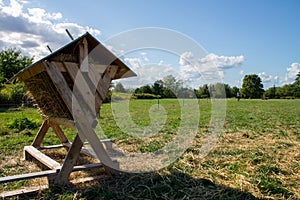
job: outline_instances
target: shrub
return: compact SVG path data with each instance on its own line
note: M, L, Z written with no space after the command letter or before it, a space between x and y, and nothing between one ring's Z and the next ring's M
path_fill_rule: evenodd
M0 100L1 104L14 104L21 105L24 101L26 97L26 89L24 85L25 84L17 83L15 84L3 84L1 89L0 90Z
M23 118L18 118L14 119L11 123L8 124L8 127L11 129L16 129L18 131L22 131L26 129L34 129L38 127L38 124L35 122L30 120L26 117L21 117Z
M137 98L135 99L157 99L158 98L157 95L146 93L142 93L141 94L137 94L133 95Z

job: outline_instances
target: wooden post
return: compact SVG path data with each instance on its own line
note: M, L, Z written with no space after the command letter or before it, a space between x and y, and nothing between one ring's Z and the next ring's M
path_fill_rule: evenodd
M79 156L83 143L80 138L78 134L76 134L75 138L72 144L64 161L60 171L59 172L55 179L54 183L58 185L66 185L64 184L68 183L68 179Z
M45 120L41 126L32 144L32 146L37 147L39 147L41 144L43 140L45 135L49 128L49 124L48 120Z

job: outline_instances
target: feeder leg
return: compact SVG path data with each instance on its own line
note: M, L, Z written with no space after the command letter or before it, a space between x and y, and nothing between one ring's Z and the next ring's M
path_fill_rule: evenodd
M68 140L61 128L59 127L60 126L54 123L51 123L50 125L58 138L59 138L60 142L63 144L68 142Z
M79 156L83 143L80 138L78 134L79 133L77 133L73 142L64 161L62 166L58 174L55 179L54 183L58 185L64 185L69 182L68 181L70 174L71 173L76 162Z
M32 144L32 146L37 147L35 148L40 147L41 144L43 140L45 135L49 128L49 124L48 120L45 120L41 126Z

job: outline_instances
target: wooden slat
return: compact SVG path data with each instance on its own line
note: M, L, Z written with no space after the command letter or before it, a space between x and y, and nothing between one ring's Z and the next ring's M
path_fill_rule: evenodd
M44 138L44 137L48 130L50 126L49 125L48 121L46 120L45 120L39 130L32 144L32 146L37 147L39 147L41 144Z
M32 146L26 146L25 145L24 150L25 155L26 153L30 154L30 156L34 157L36 159L41 163L50 169L55 169L60 168L61 165L57 162L41 152L34 147Z
M59 69L54 63L46 61L45 64L46 69L49 74L51 79L52 79L55 84L56 87L60 94L63 98L63 100L67 106L70 112L72 113L72 92L69 87L66 81L61 73Z

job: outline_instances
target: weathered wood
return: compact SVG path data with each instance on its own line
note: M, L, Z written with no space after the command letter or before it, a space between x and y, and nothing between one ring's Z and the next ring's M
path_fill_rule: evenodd
M76 118L75 115L73 119L78 120L75 124L77 129L80 134L80 136L85 138L87 139L94 150L97 156L101 161L103 163L106 165L111 166L117 168L118 164L111 159L108 155L102 144L94 131L93 127L91 125L92 116L86 113L88 109L83 105L78 108L78 112L76 114ZM102 96L101 103L105 97L109 89L112 78L115 74L117 71L117 67L111 66L105 71L105 72L103 77L99 80L98 88L101 96ZM79 105L79 102L73 102L78 105ZM77 98L73 100L77 101Z
M65 135L61 128L55 123L50 123L50 126L53 130L56 135L59 139L62 144L69 142L67 137Z
M55 84L56 88L59 92L63 100L71 113L72 113L72 92L67 83L56 64L52 62L45 61L45 66L47 71L50 76L50 77Z
M25 146L24 149L25 158L29 156L25 154L28 154L39 161L41 163L45 166L49 168L50 169L55 169L60 168L61 165L57 162L41 152L34 147L32 146Z
M75 128L74 121L63 118L56 118L52 117L48 119L49 123L51 124L55 124L64 126L75 130Z
M81 69L81 70L86 71L88 67L88 43L86 39L87 38L83 38L83 39L79 45L79 65Z
M4 177L0 177L0 184L11 182L23 180L30 179L45 177L51 175L55 175L57 172L57 170L51 169L53 170L48 170L37 172L28 173L24 174L9 176Z
M64 161L60 171L56 177L54 183L57 184L61 185L65 185L68 181L69 176L72 171L75 164L79 156L81 148L82 148L83 144L83 143L78 134L77 133L73 142Z
M37 147L39 147L41 144L44 138L44 137L48 130L50 126L49 125L48 120L45 120L41 126L32 144L32 146Z
M94 131L94 130L90 125L90 123L87 118L82 118L82 120L80 122L76 123L77 131L83 134L81 136L85 137L89 142L98 158L102 163L108 166L115 167L113 168L118 168L118 163L110 157L108 155L103 145L99 139ZM80 116L77 116L80 118L84 116L84 112L80 112Z
M49 187L48 185L42 185L44 186L33 187L17 190L5 192L0 193L0 198L4 198L2 199L8 198L15 197L13 196L29 195L37 194L40 191L46 189L50 188Z
M63 63L64 65L73 81L73 83L76 78L77 73L79 69L78 64L79 63L64 62Z
M23 70L22 73L19 74L18 79L22 81L26 81L27 79L31 78L40 73L46 70L44 66L40 63L37 63L37 64Z

